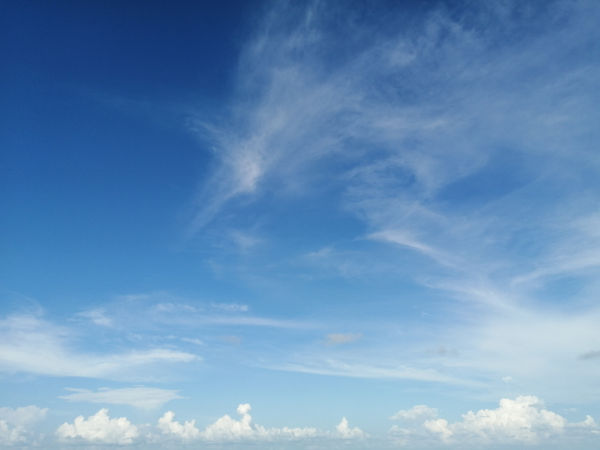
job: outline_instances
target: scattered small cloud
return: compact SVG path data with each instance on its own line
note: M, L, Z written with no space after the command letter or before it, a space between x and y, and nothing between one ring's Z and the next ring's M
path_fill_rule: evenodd
M179 303L167 302L165 303L158 303L152 308L158 313L195 313L201 311L198 307L183 303Z
M237 245L240 250L244 252L249 250L260 244L262 241L261 239L249 233L238 230L230 231L230 237L233 242Z
M210 306L212 309L221 311L230 312L247 312L249 309L248 305L235 303L211 303Z
M581 422L569 423L564 417L543 407L542 403L536 396L519 396L514 399L502 398L497 409L482 409L475 412L470 411L462 415L462 420L453 423L439 417L436 409L422 405L418 405L408 410L401 410L391 418L400 421L403 425L395 425L390 429L390 433L403 441L405 445L426 439L434 438L447 444L456 444L462 447L469 446L500 444L526 445L539 443L545 440L560 437L574 437L586 432L591 435L600 430L592 417L588 416Z
M185 337L181 338L181 341L196 345L201 346L205 345L205 344L202 340L195 338L190 338Z
M579 359L583 360L596 359L600 358L600 350L595 350L597 351L591 351L584 353L579 356Z

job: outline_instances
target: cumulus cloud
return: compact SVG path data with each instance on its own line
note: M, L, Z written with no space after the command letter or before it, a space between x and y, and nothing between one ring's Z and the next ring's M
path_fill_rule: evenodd
M542 408L542 404L536 396L520 396L513 400L505 398L500 401L498 408L491 410L486 409L480 410L475 413L471 411L463 415L463 421L453 424L452 428L455 433L465 433L487 439L492 440L505 438L509 440L532 442L541 437L545 437L562 432L567 421L561 416L551 411Z
M519 396L514 399L505 398L500 400L498 408L492 409L482 409L475 412L470 411L462 415L462 420L452 423L443 418L437 417L437 410L421 405L397 413L391 418L404 422L403 426L394 425L390 431L394 435L401 437L407 442L434 437L448 444L472 445L479 444L535 444L550 438L563 437L567 432L586 431L591 434L598 430L597 424L590 415L584 421L569 424L565 418L554 412L544 408L542 403L536 396Z
M200 440L212 442L220 442L249 440L253 441L260 440L266 441L281 440L292 440L315 437L319 435L318 431L314 428L307 427L303 428L295 427L268 428L254 423L250 413L251 405L246 403L238 405L237 412L240 418L236 419L227 414L221 417L201 431L196 425L195 420L180 422L176 421L174 412L168 411L158 420L157 427L160 431L162 436L179 439L186 441ZM359 433L359 429L344 429L348 435Z
M134 425L125 417L111 419L108 415L108 409L101 409L95 415L90 416L86 419L82 416L78 416L72 424L64 422L56 431L56 435L62 440L82 439L81 440L95 443L118 444L131 444L139 435L138 428Z
M183 424L174 420L175 414L171 411L167 411L158 421L158 427L163 434L168 435L173 435L184 440L189 440L199 438L201 434L199 429L195 425L195 420L185 421Z
M104 404L123 404L132 406L142 409L155 409L172 400L181 398L176 390L144 387L134 387L130 388L121 388L115 389L103 388L93 391L85 389L67 388L72 393L65 395L59 397L72 402L88 402Z
M47 412L47 408L41 408L32 405L30 406L14 408L0 407L0 445L13 445L25 443L32 434L29 426L45 418Z
M343 417L340 422L336 427L336 429L338 436L344 439L349 439L360 438L365 437L365 433L357 427L351 428L346 417Z
M210 425L202 432L202 437L207 440L212 441L234 441L246 439L261 439L265 440L284 439L298 439L314 437L318 434L317 430L311 427L301 428L297 427L267 428L263 426L252 423L252 418L250 414L251 404L240 404L237 408L237 413L241 416L239 420L233 418L226 414Z
M449 428L447 420L443 419L432 419L424 422L423 426L429 431L433 433L438 435L443 441L448 442L451 436L455 433Z
M242 416L239 421L232 418L227 414L220 418L214 423L208 426L203 435L210 440L237 440L237 439L254 437L265 434L264 428L252 425L252 418L249 413L251 408L250 404L240 404L237 408L237 413Z

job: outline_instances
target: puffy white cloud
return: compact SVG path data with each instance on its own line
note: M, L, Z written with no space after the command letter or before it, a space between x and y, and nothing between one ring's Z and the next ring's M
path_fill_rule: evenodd
M419 447L438 448L441 443L450 448L478 448L503 446L518 447L525 445L555 445L559 448L595 448L589 445L600 431L600 427L592 417L588 416L581 422L569 422L557 413L544 408L542 403L536 396L520 396L513 399L501 399L496 409L482 409L475 412L470 411L462 415L462 419L452 423L443 418L437 417L436 410L422 405L409 410L401 411L391 418L402 422L391 427L389 434L396 444L411 447Z
M540 436L547 436L562 432L566 424L566 420L561 416L551 411L542 408L540 400L534 396L520 396L513 400L505 398L500 401L498 408L491 410L486 409L480 410L475 413L471 411L463 415L463 421L452 425L454 432L474 435L487 440L504 439L515 440L524 442L537 440Z
M572 432L567 438L577 435L593 434L599 427L590 415L584 421L570 424L560 415L544 408L542 403L536 396L519 396L514 399L505 398L500 400L498 408L492 409L482 409L475 412L470 411L462 415L462 420L450 424L446 419L437 417L437 411L424 405L418 405L408 410L401 410L390 418L406 422L404 428L395 424L390 431L392 435L402 438L406 444L411 439L429 439L433 437L447 443L476 443L480 444L509 443L533 444L549 438L565 437L568 430Z
M195 439L201 436L200 430L195 425L195 420L185 421L183 424L173 420L175 415L172 411L167 411L158 421L158 427L164 435L174 435L182 439L187 440Z
M443 419L433 419L431 420L427 420L423 425L427 430L433 433L438 434L443 441L448 441L450 437L455 433L449 428L447 420Z
M236 420L232 418L227 414L220 418L215 422L207 427L203 435L210 440L232 440L255 437L258 435L265 435L263 427L251 425L252 419L249 413L251 406L248 404L240 404L237 409L238 414L242 416L240 420Z
M251 415L249 413L251 409L251 405L247 403L238 405L237 412L241 417L238 421L226 414L215 422L207 427L202 434L202 437L211 441L226 441L248 439L263 439L267 440L276 439L298 439L316 436L318 434L316 428L291 428L287 427L279 428L266 428L260 425L253 424Z
M134 387L132 388L125 388L115 389L101 388L96 392L85 389L80 389L66 388L73 393L59 397L63 399L74 402L88 402L106 404L124 404L143 409L152 409L160 407L165 403L172 400L181 398L176 390L142 387Z
M79 438L86 441L92 442L112 444L131 444L139 435L138 428L134 425L125 417L111 419L108 415L108 409L101 409L96 414L85 419L83 416L79 416L75 419L73 424L67 423L62 424L56 431L57 436L63 440L75 439Z
M46 415L47 409L31 405L26 407L12 408L4 407L0 408L0 445L10 445L21 444L25 442L30 434L28 428L28 426L43 419Z
M336 428L337 433L342 439L347 439L360 438L365 437L365 433L360 429L358 427L350 428L348 421L344 416Z

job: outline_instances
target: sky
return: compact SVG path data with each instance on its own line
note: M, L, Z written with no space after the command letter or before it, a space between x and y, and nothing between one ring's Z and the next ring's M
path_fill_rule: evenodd
M0 16L0 447L14 448L409 449L597 449L600 441L600 92L600 3L593 1L356 1L48 2L27 0L2 4Z

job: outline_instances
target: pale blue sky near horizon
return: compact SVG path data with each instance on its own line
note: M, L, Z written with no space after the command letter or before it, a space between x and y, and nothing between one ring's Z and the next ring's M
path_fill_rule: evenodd
M600 30L600 4L594 1L504 2L443 1L177 2L11 2L0 11L0 168L0 446L78 446L191 447L356 448L596 448L600 434L600 304L600 150Z

